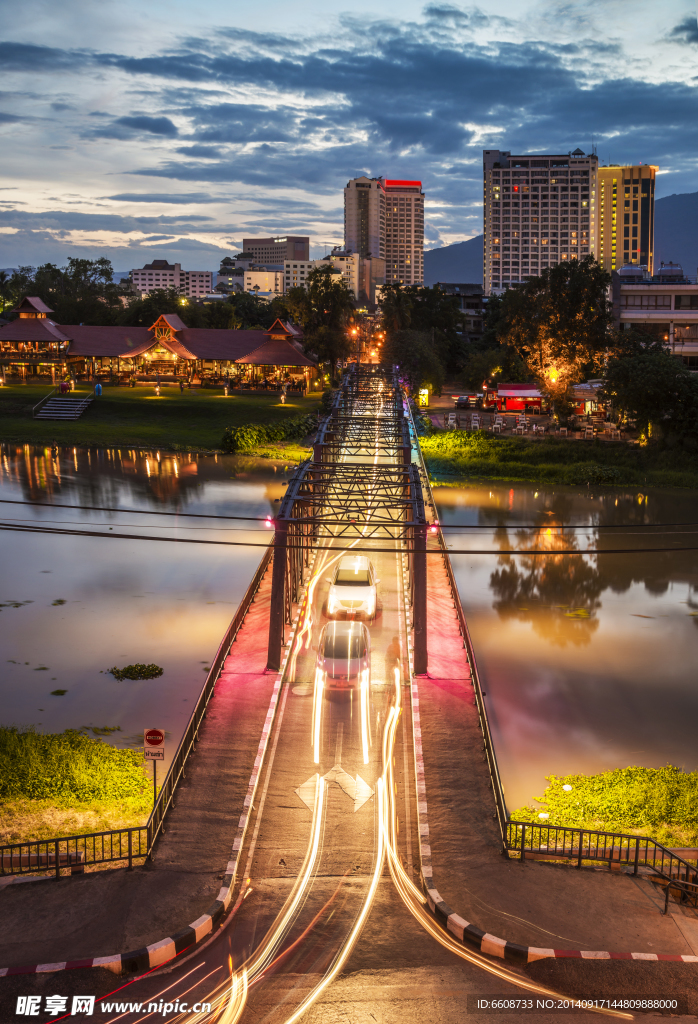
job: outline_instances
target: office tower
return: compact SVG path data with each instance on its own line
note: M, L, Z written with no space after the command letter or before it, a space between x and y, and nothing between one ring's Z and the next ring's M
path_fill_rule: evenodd
M484 267L485 294L502 291L509 284L524 281L558 262L594 254L598 243L597 178L598 158L578 149L568 155L528 154L519 157L503 151L483 151Z
M420 181L362 177L350 180L344 190L345 250L355 251L363 258L386 259L385 283L423 284L424 195Z
M631 166L610 165L598 167L598 189L597 194L599 223L597 257L609 273L627 264L635 264L646 266L649 274L653 275L654 253L654 206L655 178L658 167L653 165L637 165Z
M307 261L309 257L309 236L282 236L266 238L243 238L243 250L245 254L249 253L255 263L281 265L287 260L302 260Z

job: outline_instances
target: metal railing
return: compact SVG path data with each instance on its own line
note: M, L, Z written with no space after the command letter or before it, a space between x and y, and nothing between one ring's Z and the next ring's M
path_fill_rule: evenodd
M698 866L691 864L673 850L668 849L649 837L540 823L507 821L506 826L506 850L517 853L523 861L529 855L544 859L563 859L576 861L576 866L581 868L583 862L602 862L632 870L633 875L637 875L639 868L646 868L665 878L698 886Z
M0 846L0 876L25 874L52 871L59 877L62 869L70 868L71 874L84 872L85 866L127 861L130 869L135 858L152 858L155 844L160 833L164 831L164 820L168 810L174 805L174 796L189 757L194 750L209 701L213 695L216 682L232 645L273 557L273 549L271 545L266 551L244 596L222 640L176 753L160 789L155 805L146 825L128 828L42 840L34 840Z
M507 834L508 814L487 712L484 701L474 648L463 609L451 562L441 529L437 533L445 568L448 576L461 634L470 667L485 755L487 761L496 814L502 843L502 854L507 854ZM423 487L436 518L436 508L428 474L418 442L411 408L407 402L412 433L417 443L420 470L423 480Z
M161 788L156 802L147 824L148 832L148 854L152 857L152 850L159 834L163 829L165 815L173 803L176 789L184 774L185 765L198 740L200 727L206 712L208 704L214 692L215 684L237 633L256 594L273 556L273 549L271 545L266 551L244 596L225 634L214 659L198 700Z
M56 878L60 877L61 868L70 868L71 874L83 873L86 865L103 864L119 861L128 861L129 870L133 865L133 860L147 857L149 847L147 826L42 840L34 840L0 847L0 876L33 874L39 872L53 871Z
M55 386L52 390L37 403L32 409L32 417L35 418L37 411L54 395L59 391L58 386Z

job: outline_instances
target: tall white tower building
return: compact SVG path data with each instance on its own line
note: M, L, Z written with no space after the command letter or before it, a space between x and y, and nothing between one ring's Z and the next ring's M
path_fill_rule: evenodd
M386 260L386 283L423 284L424 195L420 181L362 177L348 181L344 191L345 249L358 252L361 257L371 256Z

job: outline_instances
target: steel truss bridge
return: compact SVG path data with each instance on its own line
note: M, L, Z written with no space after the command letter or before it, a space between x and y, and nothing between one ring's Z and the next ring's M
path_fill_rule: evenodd
M320 546L358 550L366 542L377 542L404 550L408 561L408 592L414 620L414 672L423 674L427 669L426 576L426 549L427 527L422 484L417 466L411 463L412 448L409 425L404 415L403 394L393 371L373 366L353 365L345 375L340 389L336 392L330 414L318 429L312 460L301 465L292 478L274 521L275 533L268 657L268 668L276 670L280 667L286 629L292 625L294 608L309 577L312 551Z

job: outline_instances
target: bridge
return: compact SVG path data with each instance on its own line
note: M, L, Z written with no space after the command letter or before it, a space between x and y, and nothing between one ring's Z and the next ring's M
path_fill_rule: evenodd
M50 970L89 966L140 975L132 999L210 1000L213 1014L181 1019L251 1020L274 1011L274 1020L294 1022L320 1000L369 938L375 956L397 955L380 935L380 921L399 917L406 942L423 950L428 943L497 976L498 991L546 990L541 982L503 966L503 959L524 965L557 955L550 938L559 893L535 857L652 871L691 900L698 891L696 868L671 852L624 837L516 826L509 821L474 652L416 441L410 412L394 373L380 367L358 366L349 370L317 435L312 460L298 468L274 519L274 538L222 643L147 827L3 848L3 873L21 875L44 868L61 878L57 920L76 901L70 885L90 883L104 908L96 913L101 932L85 924L67 940L68 954L58 963L50 935L43 946ZM329 579L340 557L353 551L369 557L379 580L379 603L370 630L370 676L340 695L328 689L316 667L320 632L327 621ZM547 927L490 906L498 891L545 906ZM675 959L698 960L688 940L681 944L667 922L652 931ZM584 886L585 897L600 920L607 916L609 874ZM136 869L71 880L60 875L113 863ZM141 904L148 899L161 901L155 935ZM624 924L604 938L623 945ZM113 1016L128 1023L141 1017L127 1013ZM391 897L386 896L385 875L392 879ZM115 950L116 935L129 937Z

